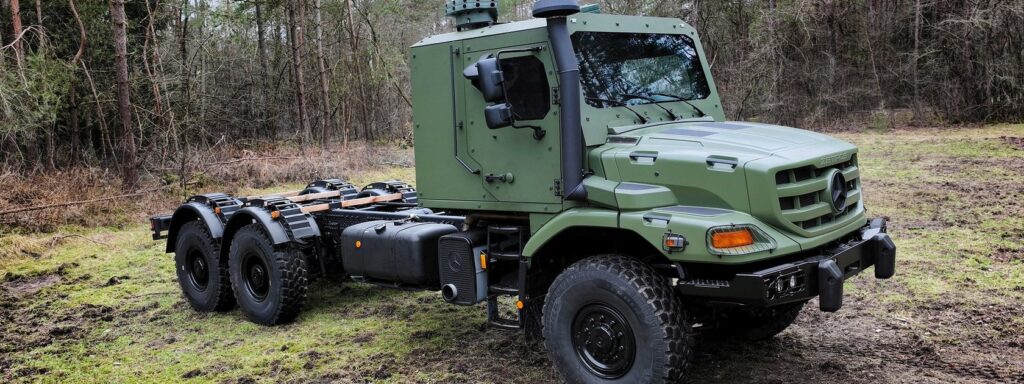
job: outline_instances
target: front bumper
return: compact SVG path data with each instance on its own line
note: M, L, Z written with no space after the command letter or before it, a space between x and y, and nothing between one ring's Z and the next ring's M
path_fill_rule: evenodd
M887 279L895 274L895 245L886 232L886 225L884 219L876 219L859 231L860 239L825 250L819 255L753 272L738 273L730 280L692 278L679 280L676 287L679 293L686 297L704 298L708 301L766 307L807 300L820 295L819 306L822 311L833 312L842 307L843 285L846 279L856 275L868 267L875 266L875 278Z

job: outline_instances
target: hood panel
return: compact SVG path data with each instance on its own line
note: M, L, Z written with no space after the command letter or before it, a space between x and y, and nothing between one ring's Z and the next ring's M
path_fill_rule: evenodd
M609 181L641 183L667 187L675 196L678 204L729 209L748 213L792 235L817 242L828 241L838 235L837 228L844 228L863 217L855 155L856 147L844 141L810 131L766 124L739 122L676 122L662 125L618 129L619 134L610 136L613 140L598 152L605 176ZM823 185L827 184L826 176L834 169L843 173L848 187L847 210L834 214L826 203Z
M762 157L781 151L827 142L835 142L834 138L806 130L766 124L743 122L690 122L668 124L623 131L624 136L641 136L647 141L658 142L664 140L688 141L700 143L709 150L720 150L741 153Z

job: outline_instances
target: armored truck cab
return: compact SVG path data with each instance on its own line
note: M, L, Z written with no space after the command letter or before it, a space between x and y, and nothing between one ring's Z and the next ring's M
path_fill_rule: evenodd
M817 298L820 311L840 310L845 280L873 266L875 278L890 278L895 272L895 248L882 219L868 219L862 194L856 146L802 129L727 120L697 31L679 19L601 14L595 6L581 8L572 0L540 0L534 5L534 20L500 24L494 2L445 1L458 31L425 38L410 49L417 188L399 181L378 182L359 188L339 179L318 180L300 191L251 197L210 194L192 197L172 215L151 218L155 239L167 237L167 251L175 254L177 277L187 300L198 311L224 311L238 306L254 322L271 325L294 321L305 298L307 281L314 276L337 275L356 282L440 292L441 300L458 305L486 304L489 325L541 335L558 372L569 382L672 382L682 379L697 335L712 331L749 339L771 338L791 324L808 301Z

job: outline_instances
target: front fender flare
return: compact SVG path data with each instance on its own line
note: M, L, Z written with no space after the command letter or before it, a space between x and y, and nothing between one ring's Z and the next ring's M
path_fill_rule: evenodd
M619 228L618 222L619 212L605 209L589 208L574 208L566 211L556 216L545 224L535 233L530 238L523 249L523 255L530 258L546 244L555 237L566 230L575 227L594 227Z

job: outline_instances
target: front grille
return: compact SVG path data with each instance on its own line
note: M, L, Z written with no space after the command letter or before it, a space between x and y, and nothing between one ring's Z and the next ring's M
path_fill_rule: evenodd
M859 171L855 154L848 160L820 167L812 166L804 166L776 172L775 178L777 186L779 207L782 221L809 232L813 232L817 229L824 229L823 226L840 222L852 211L858 211L860 207ZM838 214L833 211L826 189L829 183L828 176L833 169L841 171L847 181L847 196L846 209Z

